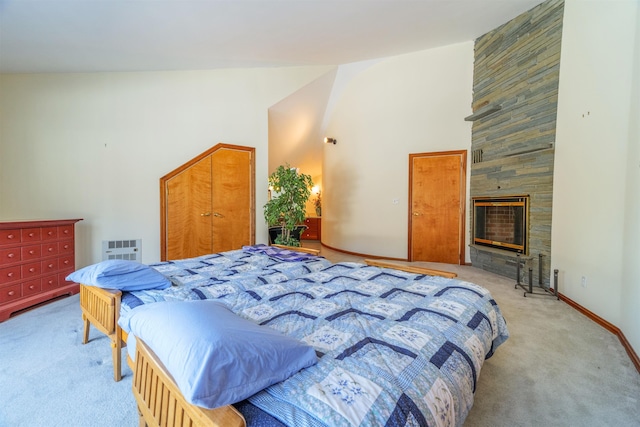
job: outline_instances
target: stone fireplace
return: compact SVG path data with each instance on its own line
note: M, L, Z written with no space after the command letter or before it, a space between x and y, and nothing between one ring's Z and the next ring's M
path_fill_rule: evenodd
M471 166L470 171L471 244L470 255L472 266L516 279L517 263L521 263L522 272L533 270L533 282L548 287L550 283L551 232L554 160L561 39L564 2L560 0L548 0L475 40L472 115L464 119L472 122Z

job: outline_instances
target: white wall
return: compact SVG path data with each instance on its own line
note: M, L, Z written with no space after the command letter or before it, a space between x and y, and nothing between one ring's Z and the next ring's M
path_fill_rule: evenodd
M267 233L261 210L267 198L268 107L326 72L328 67L227 70L180 72L0 75L0 220L84 218L77 226L76 266L83 266L101 260L101 240L142 238L144 263L159 261L159 178L219 142L256 147L256 242L267 243Z
M623 257L621 322L620 326L636 353L640 352L640 261L640 208L640 91L640 6L637 6L634 66L632 71L633 85L630 92L631 98L630 114L629 149L627 160L627 167L625 205L625 232L623 246Z
M565 4L561 60L555 161L552 233L552 268L560 269L559 291L574 301L622 329L635 349L640 349L640 301L638 297L640 285L638 264L640 259L638 201L639 188L638 171L640 160L638 156L638 49L636 32L638 25L637 0L623 0L612 2L567 0ZM586 287L582 287L582 277L586 277Z
M390 58L374 63L352 79L332 106L332 112L328 122L326 134L337 139L338 144L324 146L323 185L322 242L329 246L352 252L404 259L408 257L408 154L452 150L469 150L471 143L471 124L462 120L471 113L473 69L473 41L463 43Z

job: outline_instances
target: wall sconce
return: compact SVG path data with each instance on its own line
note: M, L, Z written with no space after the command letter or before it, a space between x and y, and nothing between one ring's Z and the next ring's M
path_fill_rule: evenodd
M324 140L325 143L329 144L331 143L335 145L337 142L338 141L334 138L325 137Z

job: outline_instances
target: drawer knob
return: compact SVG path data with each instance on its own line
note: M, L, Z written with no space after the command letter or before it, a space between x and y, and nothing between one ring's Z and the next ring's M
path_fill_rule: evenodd
M12 290L8 292L8 295L11 296L15 295L15 291Z
M30 250L29 253L30 254L32 255L36 253L35 252L34 250Z
M14 237L14 235L12 234L10 234L6 237L9 239L13 239Z
M35 285L30 285L29 288L30 289L32 290L35 289Z
M8 258L13 258L14 257L14 253L10 253L9 255L8 253Z
M48 268L52 269L50 268L53 268L53 264L49 264L48 267Z
M35 268L34 269L33 267L29 269L29 273L30 272L32 273L36 271Z
M29 233L28 237L29 236L30 237L34 237L35 234L33 232Z
M49 252L52 252L53 250L52 246L51 248L50 246L48 249Z
M13 278L14 274L13 272L9 272L7 275L7 277L11 278L12 276Z

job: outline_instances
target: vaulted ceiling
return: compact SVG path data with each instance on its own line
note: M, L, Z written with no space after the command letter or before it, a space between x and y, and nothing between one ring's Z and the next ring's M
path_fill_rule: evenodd
M539 0L94 0L0 0L0 73L136 71L323 65L337 65L413 52L474 39L539 4Z

